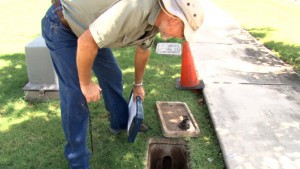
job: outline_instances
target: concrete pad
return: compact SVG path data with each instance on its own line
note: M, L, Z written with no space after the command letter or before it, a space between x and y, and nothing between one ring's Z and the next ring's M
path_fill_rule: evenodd
M273 169L280 168L293 169L300 168L300 88L295 86L281 85L242 85L238 84L234 85L214 84L206 84L204 91L205 98L219 139L225 161L228 168L268 168Z
M277 58L268 50L265 47L246 44L227 45L215 44L203 44L199 43L191 45L191 48L193 55L195 58L196 67L198 71L199 78L204 80L206 84L209 82L216 83L214 82L223 83L245 83L268 84L286 84L283 80L279 78L280 74L293 74L294 72L290 66L285 64L285 63Z
M198 73L199 78L204 81L205 87L203 91L222 151L227 168L232 169L300 169L300 77L293 71L291 67L275 57L275 55L252 37L224 12L213 4L208 0L202 0L206 14L206 20L199 36L198 43L190 45Z

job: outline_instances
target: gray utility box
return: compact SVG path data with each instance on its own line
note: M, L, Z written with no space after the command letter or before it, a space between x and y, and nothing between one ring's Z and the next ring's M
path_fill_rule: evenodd
M28 76L29 81L23 88L25 95L26 100L38 100L59 99L58 89L59 91L58 79L53 66L49 50L46 45L44 40L42 36L39 36L31 42L25 46L25 51L27 68Z

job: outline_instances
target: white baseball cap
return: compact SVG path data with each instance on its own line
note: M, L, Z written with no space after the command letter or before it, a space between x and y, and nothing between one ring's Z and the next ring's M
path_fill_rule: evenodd
M193 42L195 41L196 33L200 26L202 25L204 16L203 10L200 3L200 0L160 0L158 1L162 1L163 5L160 2L161 8L165 8L169 13L176 16L183 21L184 25L184 33L185 39L189 42Z

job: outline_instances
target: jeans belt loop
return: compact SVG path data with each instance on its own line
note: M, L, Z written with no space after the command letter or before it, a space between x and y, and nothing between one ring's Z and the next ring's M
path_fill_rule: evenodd
M55 8L56 9L52 12L55 12L57 16L58 16L60 21L65 27L70 28L70 27L67 21L64 17L63 12L62 13L63 8L62 8L60 0L51 0L52 3Z

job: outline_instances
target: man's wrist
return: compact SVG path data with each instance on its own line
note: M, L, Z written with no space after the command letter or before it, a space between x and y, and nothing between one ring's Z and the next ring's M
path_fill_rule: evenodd
M133 86L136 87L142 87L143 86L143 82L139 83L137 83L133 82Z
M91 80L86 80L82 81L79 81L80 86L88 86L91 82Z

